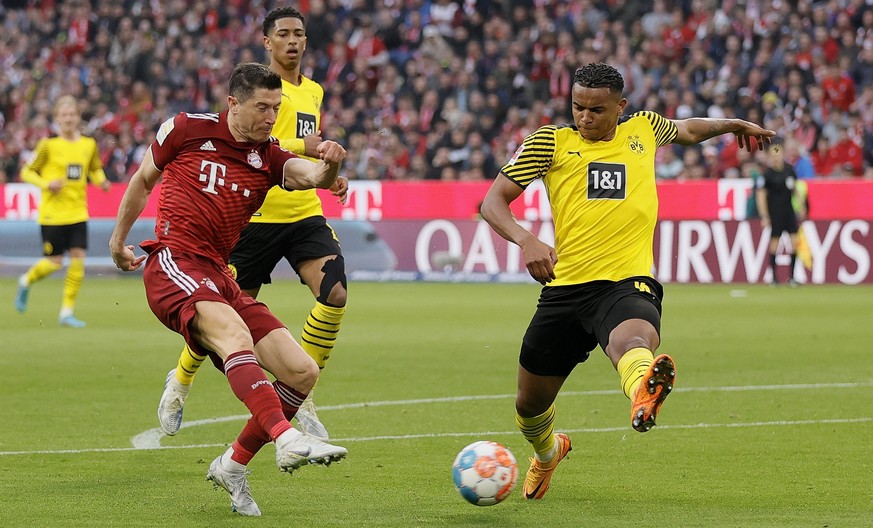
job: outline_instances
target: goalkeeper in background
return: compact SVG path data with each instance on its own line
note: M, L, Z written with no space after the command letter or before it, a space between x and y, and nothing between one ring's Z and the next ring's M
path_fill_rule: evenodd
M323 215L321 203L314 189L289 192L274 187L269 192L263 205L253 216L230 256L231 269L241 290L256 298L262 285L271 283L271 272L284 257L315 297L315 303L304 324L299 343L322 369L331 355L345 310L347 291L344 261L337 237ZM272 134L279 139L282 147L308 159L318 161L316 148L322 141L320 134L320 110L324 91L319 84L300 74L301 60L306 47L305 18L293 7L274 9L266 15L263 23L264 45L270 56L270 69L282 76L282 102ZM168 373L158 412L161 428L168 435L175 435L181 425L184 405L195 374L206 357L185 346L180 355L177 367ZM311 391L296 415L299 430L325 442L328 438L328 431L318 418ZM334 193L344 204L348 187L344 177L337 177L341 181Z
M77 101L72 95L58 97L53 110L53 118L58 128L57 135L39 141L32 158L23 168L20 175L21 180L35 185L42 190L38 221L41 227L44 256L19 278L15 306L21 314L27 309L30 286L62 268L64 255L69 254L69 263L64 283L62 303L59 315L59 325L80 329L87 324L74 316L75 305L85 274L84 261L88 244L87 221L89 217L86 194L88 180L107 191L111 188L103 170L96 141L80 133L81 114Z

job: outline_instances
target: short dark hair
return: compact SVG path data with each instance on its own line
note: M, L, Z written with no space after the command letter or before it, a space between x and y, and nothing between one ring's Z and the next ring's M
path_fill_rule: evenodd
M268 36L275 28L277 20L285 18L295 18L299 19L305 28L305 18L298 10L292 7L283 7L274 9L265 16L262 27L264 36Z
M239 102L243 102L252 97L256 89L261 88L272 90L281 89L282 85L281 77L266 66L262 64L253 62L243 63L236 66L231 74L229 90L230 95L236 98Z
M577 69L574 75L574 83L586 88L608 88L609 92L621 94L623 92L624 84L623 77L616 68L604 63L590 63Z

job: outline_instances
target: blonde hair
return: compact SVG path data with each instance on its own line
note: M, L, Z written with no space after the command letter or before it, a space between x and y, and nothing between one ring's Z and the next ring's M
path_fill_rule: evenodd
M79 109L78 102L74 96L70 95L63 95L58 98L55 102L53 108L53 114L56 115L61 107L69 105L75 106L77 113Z

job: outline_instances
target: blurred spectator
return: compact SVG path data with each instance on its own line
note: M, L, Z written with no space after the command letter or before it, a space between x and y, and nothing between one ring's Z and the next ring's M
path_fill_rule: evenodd
M696 180L708 178L707 168L702 158L700 150L696 148L685 148L682 156L683 170L677 175L677 179L681 181L686 180Z
M668 145L657 150L656 158L655 173L657 179L668 180L675 180L682 172L684 168L683 160L678 156L672 145Z
M827 137L822 135L817 141L815 150L811 153L811 160L817 177L827 177L836 176L835 171L839 168L840 162L836 149L831 148L831 142Z
M629 112L645 107L669 116L738 117L779 124L780 136L793 138L809 153L818 176L842 172L842 162L815 148L822 134L851 158L853 176L873 171L873 4L859 0L831 0L827 2L718 2L714 0L651 0L642 2L443 0L309 0L300 4L310 27L305 72L326 87L321 119L325 137L339 141L350 151L343 175L355 178L478 178L479 149L451 149L452 131L479 132L486 166L505 163L526 131L545 122L570 122L569 92L573 70L589 61L613 63L625 77ZM100 142L109 177L124 182L150 131L178 111L211 112L223 108L224 81L237 61L265 59L258 20L279 1L158 0L118 2L107 0L31 0L22 8L7 6L0 22L0 170L13 178L39 138L47 135L48 101L65 93L84 99L89 109L83 120L86 132ZM733 177L743 172L737 151L725 142L713 142L719 156L686 163L678 178ZM409 154L408 166L391 167L393 157L372 154L383 144L395 141ZM469 157L447 170L440 147ZM843 131L856 147L842 142ZM486 179L497 175L485 168Z
M797 177L801 179L810 179L816 176L814 165L805 148L799 142L792 138L788 138L784 140L784 160L792 166Z

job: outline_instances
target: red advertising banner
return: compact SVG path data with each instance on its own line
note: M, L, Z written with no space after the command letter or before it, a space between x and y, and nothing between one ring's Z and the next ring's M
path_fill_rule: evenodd
M384 220L472 219L476 217L480 203L491 182L425 182L351 181L348 203L341 205L326 191L322 195L326 217L335 219L379 221ZM658 217L662 220L745 220L748 200L752 192L752 181L745 179L722 179L693 182L662 182L658 184L660 204ZM810 218L814 220L841 220L860 219L873 220L873 181L860 180L840 181L815 180L809 182ZM35 220L40 191L32 185L17 183L0 185L0 220ZM548 198L541 182L535 182L513 205L513 211L518 218L533 221L552 219ZM123 184L115 184L107 194L96 188L88 189L89 207L92 218L114 218L125 188ZM142 216L153 217L156 211L158 188Z
M390 270L355 273L356 278L423 280L529 280L519 248L496 235L484 221L438 219L427 221L386 221L370 223L375 232L393 253L397 264ZM770 281L768 246L771 231L762 228L758 221L661 220L657 225L654 247L654 274L661 282L698 283L761 283ZM873 253L873 221L857 220L805 221L803 228L813 259L811 270L805 269L798 259L794 276L801 283L837 283L848 284L873 283L870 260ZM554 244L554 231L551 222L524 222L525 226L546 243ZM786 282L790 258L782 246L776 256L781 281Z

